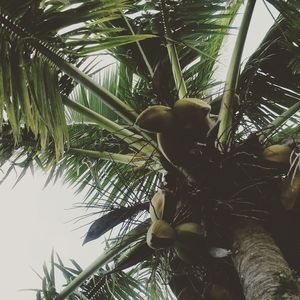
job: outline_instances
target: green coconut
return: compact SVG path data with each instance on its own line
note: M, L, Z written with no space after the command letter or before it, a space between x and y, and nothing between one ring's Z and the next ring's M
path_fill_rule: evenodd
M146 240L149 247L153 249L159 249L172 247L176 239L176 231L166 222L162 220L158 220L154 222L153 222L151 226L149 228L147 234L147 238Z
M155 133L164 132L170 130L172 127L174 123L174 117L172 109L169 107L160 105L156 105L147 108L139 115L136 121L136 124L142 129L146 131Z
M296 202L300 197L300 175L297 171L297 174L293 177L288 178L283 184L280 199L283 206L286 210L290 210L294 208Z
M163 218L164 211L165 207L165 192L162 190L158 190L153 197L150 202L149 209L149 211L152 222L156 222L155 221Z
M283 164L288 164L289 162L292 151L291 147L290 147L286 145L272 145L268 147L263 151L262 155L264 159L269 161Z
M211 106L207 103L199 99L193 98L184 98L177 101L173 107L173 111L176 119L179 123L181 128L187 130L198 131L201 136L206 136L207 132L211 129L214 124L213 120L210 116Z

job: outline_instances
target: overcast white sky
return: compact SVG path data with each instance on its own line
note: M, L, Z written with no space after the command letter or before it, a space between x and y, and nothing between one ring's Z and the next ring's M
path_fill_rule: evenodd
M0 262L1 270L0 281L1 299L14 300L35 299L34 293L28 292L18 292L18 289L35 288L41 288L40 279L35 275L31 268L42 274L42 265L44 261L49 261L50 255L53 248L65 259L73 258L83 267L91 263L101 253L102 242L97 240L82 247L82 238L88 227L73 231L79 225L68 221L84 212L77 209L69 210L74 204L83 201L84 194L74 195L72 189L62 185L62 181L58 181L55 185L50 185L43 189L44 184L47 177L43 173L39 172L33 177L29 172L13 190L11 189L16 179L13 172L0 187L0 202L1 206L0 215L0 233L1 241ZM250 55L264 36L269 27L273 24L273 20L267 11L262 0L257 0L254 16L252 20L244 52L244 59ZM224 54L220 59L222 63L219 68L217 74L218 79L225 80L227 65L229 60L233 42L231 38L226 42L223 50Z

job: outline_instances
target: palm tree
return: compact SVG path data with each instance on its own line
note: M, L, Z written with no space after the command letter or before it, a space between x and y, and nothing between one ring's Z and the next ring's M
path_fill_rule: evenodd
M46 266L42 290L37 292L37 299L138 299L146 297L155 299L299 299L299 239L297 229L299 225L299 195L300 183L297 135L299 131L299 81L300 1L267 0L281 12L259 47L248 60L240 74L241 56L255 0L247 1L225 84L213 81L213 74L223 40L241 6L241 1L171 0L126 1L122 0L22 0L0 0L0 92L1 164L9 160L13 165L6 175L17 165L23 168L20 180L28 168L37 166L49 171L49 182L63 175L66 183L71 183L80 191L86 191L85 205L101 214L88 229L84 244L112 230L116 233L108 242L106 251L83 271L74 260L71 267L66 267L59 257L52 256L50 272ZM55 289L55 268L63 271L67 284L60 293ZM109 56L111 62L101 58Z

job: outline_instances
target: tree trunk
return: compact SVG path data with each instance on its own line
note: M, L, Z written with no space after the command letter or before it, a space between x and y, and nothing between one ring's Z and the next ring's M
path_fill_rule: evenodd
M300 294L299 285L283 256L280 250L271 236L261 225L253 222L245 222L235 227L231 232L232 247L233 253L232 259L239 276L246 300L270 300L289 299L293 300L300 299Z

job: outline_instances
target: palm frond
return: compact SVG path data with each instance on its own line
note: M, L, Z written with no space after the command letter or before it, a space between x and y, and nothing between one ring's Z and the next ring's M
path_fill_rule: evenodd
M45 60L49 59L58 67L81 82L105 101L119 113L126 115L130 123L134 122L136 115L129 107L108 91L96 85L88 76L65 61L62 57L68 55L67 61L76 61L76 57L69 54L71 47L78 54L77 45L57 43L61 38L58 30L62 27L82 22L91 17L98 21L97 26L102 24L108 16L124 8L123 0L113 2L103 1L102 5L95 1L72 3L80 6L64 7L62 2L61 7L54 1L55 10L51 1L41 6L34 2L26 9L17 1L13 1L17 9L12 12L12 7L3 1L0 20L1 26L2 63L0 75L1 83L0 108L4 108L13 128L16 142L19 134L18 130L21 121L25 122L26 126L36 134L43 136L42 147L46 144L48 131L56 143L57 157L62 153L63 145L66 141L65 132L65 123L59 90L66 90L59 78L59 72L54 67L53 72L43 70L48 64ZM136 35L132 37L114 37L109 41L104 42L106 46L113 47L126 43L130 43L146 36L142 37ZM91 38L89 42L85 43L90 50L96 46L91 46L93 40L98 45L100 40ZM38 81L27 77L33 73L40 77ZM46 84L50 81L56 88L49 90ZM17 85L20 81L18 90L9 88L13 84ZM44 121L40 127L36 120L38 117ZM38 102L34 104L41 106L34 109L31 108L33 102ZM47 104L56 111L48 110L44 107ZM28 21L28 17L36 21L35 25ZM14 76L6 76L4 81L3 74L14 74ZM82 18L74 17L73 13L78 13ZM92 29L89 36L96 36ZM73 30L74 36L80 36L77 32ZM115 107L112 103L118 104L119 108ZM8 53L15 57L7 57ZM43 60L38 56L42 53ZM14 64L12 58L17 58ZM20 115L19 104L22 110ZM11 49L17 50L15 54ZM39 65L44 65L35 70ZM35 132L38 127L40 132ZM69 86L69 80L65 80ZM46 100L40 96L46 96ZM35 27L38 23L40 27ZM68 41L72 38L68 36ZM38 65L35 60L39 61Z
M120 300L127 299L143 299L150 296L145 287L139 283L138 277L134 274L127 274L121 271L117 273L107 273L108 269L101 268L90 278L84 281L74 293L67 298L73 300L85 299L83 300L112 299ZM77 276L83 271L77 261L71 260L71 266L67 266L57 254L56 260L52 252L50 267L50 273L46 264L45 263L43 268L44 272L44 276L42 280L42 289L36 291L37 299L47 300L48 299L53 299L58 296L57 289L58 289L55 277L55 273L63 275L67 284L71 282Z
M167 6L169 25L172 35L172 39L175 43L178 50L180 65L184 72L184 76L188 86L188 92L190 96L202 96L203 87L199 91L199 87L208 86L211 81L211 77L215 60L223 39L226 34L230 24L240 5L240 2L227 8L226 1L215 1L213 4L206 1L184 1L167 1ZM177 99L175 86L170 63L168 59L168 54L165 46L166 42L159 2L153 1L149 1L145 7L137 4L128 10L126 14L128 21L134 32L141 33L152 33L157 34L160 38L141 41L140 44L151 67L154 71L152 94L157 94L156 102L163 102L172 104ZM119 47L116 51L112 51L117 59L129 66L133 72L145 80L151 81L147 67L141 54L138 47L134 44ZM121 19L114 22L117 26L125 27Z
M58 82L57 71L49 63L42 61L36 55L29 59L29 55L24 49L23 44L16 39L9 37L7 33L1 27L0 37L1 41L0 60L1 58L0 73L0 82L1 87L0 98L0 120L9 120L14 136L16 142L18 142L20 135L20 127L25 126L32 131L35 136L40 135L41 148L45 149L49 136L56 141L55 145L57 158L63 153L64 143L67 142L67 134L65 117L63 111L63 105L58 86ZM27 64L31 61L30 66ZM6 115L2 115L4 111Z
M91 264L83 271L62 290L56 299L59 300L65 299L68 296L92 275L98 270L108 263L114 258L122 253L122 251L126 250L131 244L136 242L140 238L145 235L147 229L149 225L149 220L147 220L135 227L131 230L125 235L120 236L116 238L114 242L107 251L100 256ZM109 272L108 275L112 275L114 274Z
M139 154L130 144L93 124L79 124L68 125L69 147L65 149L64 156L57 161L55 155L55 149L53 141L50 140L48 145L47 150L42 150L38 138L25 128L21 130L20 140L18 145L14 145L12 129L10 125L4 124L2 130L2 138L0 142L0 167L7 161L11 162L12 166L2 180L4 180L13 169L17 167L24 168L19 177L23 177L28 169L37 166L49 172L47 183L52 180L56 181L59 177L63 176L66 184L70 184L77 188L77 192L85 190L87 202L91 205L100 201L107 202L107 206L114 204L119 205L132 204L147 198L153 191L161 180L162 174L160 174L157 160L154 156L146 157Z
M112 38L108 35L111 31L120 32L123 28L112 28L108 25L111 20L120 18L120 10L123 10L129 6L124 0L116 0L110 1L104 0L100 1L91 0L83 2L81 1L56 1L54 0L40 1L29 0L25 2L21 2L17 0L7 1L0 1L1 11L8 14L17 22L20 27L23 27L35 37L44 42L50 43L53 48L61 51L65 54L72 54L71 58L93 53L100 50L118 46L119 45L133 42L139 38L138 36L134 37L130 36L116 36Z
M243 105L242 109L247 117L243 120L246 122L250 120L256 126L258 130L265 129L269 130L270 124L280 117L290 108L298 103L300 99L300 87L298 83L300 78L299 72L297 70L297 62L299 55L299 47L295 46L300 44L300 36L295 36L293 28L285 18L279 18L272 27L259 47L254 54L250 57L240 78L239 85L239 89ZM295 114L290 115L281 126L295 127L299 121L299 115L296 109ZM278 127L271 130L280 130Z

